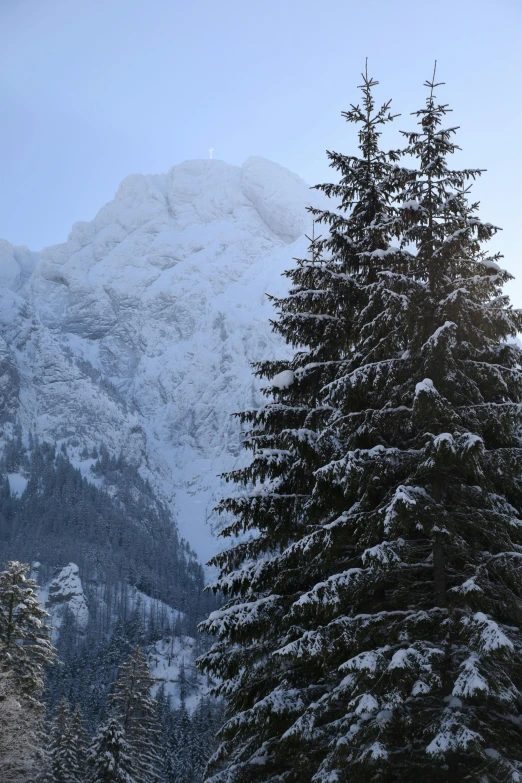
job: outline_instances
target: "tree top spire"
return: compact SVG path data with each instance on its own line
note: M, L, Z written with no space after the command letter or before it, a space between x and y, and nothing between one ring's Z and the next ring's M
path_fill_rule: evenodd
M435 82L437 66L437 61L435 58L434 65L433 74L431 80L427 80L423 85L430 88L430 99L433 99L435 97L434 93L434 89L439 86L445 85L445 82Z

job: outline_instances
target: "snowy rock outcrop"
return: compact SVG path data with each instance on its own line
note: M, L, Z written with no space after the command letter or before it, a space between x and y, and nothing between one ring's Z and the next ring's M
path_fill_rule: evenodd
M4 286L16 292L21 290L29 279L39 259L39 254L24 246L15 246L3 239L0 239L0 286Z
M242 460L239 426L231 413L260 403L259 382L252 377L250 362L283 355L286 350L269 326L273 311L265 293L283 294L288 282L280 274L292 264L292 257L305 255L307 243L303 236L312 223L305 207L322 199L294 174L276 164L254 156L239 168L214 159L183 162L163 175L134 175L123 180L115 197L88 223L76 223L66 243L43 250L28 280L33 257L20 264L20 273L10 272L11 288L21 292L29 304L12 294L4 295L0 331L6 344L0 342L0 417L16 395L20 413L37 431L62 437L75 431L91 441L102 441L116 453L120 448L146 471L163 497L170 499L174 490L180 532L204 559L218 547L209 534L207 522L221 489L217 475ZM102 384L109 382L114 389L112 396ZM7 251L9 260L20 256Z
M162 684L165 689L165 694L171 698L172 708L178 708L182 701L191 712L207 692L207 678L198 671L195 661L199 653L198 641L190 636L177 636L173 634L145 647L144 651L147 657L152 678L157 682L153 695ZM104 583L93 582L84 589L77 564L70 563L55 573L51 581L39 588L39 598L50 615L50 623L53 629L53 644L58 642L63 627L66 611L70 611L80 633L86 629L89 621L89 600L95 604L99 613L101 609L106 615L108 610ZM132 587L125 588L120 585L119 590L127 589L127 606L128 616L142 616L145 625L153 614L174 627L177 620L182 620L183 614L160 601L155 600ZM40 563L32 563L32 577L38 580ZM114 615L113 624L118 619Z
M78 567L75 563L70 563L55 574L51 582L40 589L40 599L51 616L51 624L54 630L53 636L55 640L63 621L66 608L71 611L79 630L85 630L89 619L88 604L80 577ZM39 564L35 563L32 571L37 573Z
M71 351L64 342L60 334L44 325L35 311L24 298L4 287L0 292L0 423L19 421L26 431L30 429L41 438L52 440L65 439L74 436L87 445L99 444L102 440L115 452L123 451L129 462L136 463L145 462L146 446L146 435L139 417L129 409L125 402L104 383L101 373Z

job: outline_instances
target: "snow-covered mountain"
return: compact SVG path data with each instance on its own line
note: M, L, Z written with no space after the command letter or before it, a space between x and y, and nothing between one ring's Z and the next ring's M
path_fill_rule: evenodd
M121 451L174 507L181 533L205 560L219 546L209 532L208 519L222 487L217 475L242 460L239 428L231 413L260 403L259 384L251 375L250 361L284 355L286 349L270 329L271 306L265 293L282 294L287 284L281 273L292 264L292 257L306 254L305 232L312 224L305 207L321 199L299 177L276 164L254 156L239 168L214 159L183 162L163 175L134 175L123 180L113 201L104 206L91 223L75 223L67 242L36 253L0 243L0 284L4 286L0 311L0 415L6 421L15 416L42 436L57 439L76 436L89 447L103 442L114 453Z

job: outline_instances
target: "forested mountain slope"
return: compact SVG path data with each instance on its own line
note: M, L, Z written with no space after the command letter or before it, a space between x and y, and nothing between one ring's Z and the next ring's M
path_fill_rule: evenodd
M59 447L22 436L21 426L15 427L15 437L7 440L0 463L0 562L19 560L32 563L32 575L41 586L38 597L49 613L59 660L47 670L46 701L50 718L63 699L80 711L89 736L94 733L107 716L115 683L122 666L138 645L142 649L151 673L163 729L162 754L172 759L174 780L195 781L210 751L221 716L221 705L207 697L207 679L195 669L195 659L206 648L206 638L197 634L196 625L217 602L204 589L204 570L190 546L179 538L172 515L134 466L110 456L105 445L91 451L79 447L76 439Z

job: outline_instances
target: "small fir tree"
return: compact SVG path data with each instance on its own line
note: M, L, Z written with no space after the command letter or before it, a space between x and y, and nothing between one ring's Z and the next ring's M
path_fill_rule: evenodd
M146 659L138 646L129 659L122 665L111 700L113 712L121 724L132 755L135 774L141 783L158 783L163 780L163 766L160 749L161 731L156 702L151 695L151 689L154 684Z
M125 733L122 727L114 717L110 717L107 722L101 726L92 743L88 755L88 759L90 770L89 783L142 783L141 778L137 776L132 755L131 749L125 737Z
M209 759L217 748L216 733L221 728L223 720L221 703L204 696L199 702L191 718L192 728L192 765L196 782L202 780Z
M44 752L41 731L42 709L38 702L21 691L18 683L11 672L1 671L0 676L0 778L3 783L33 783L46 765L46 757Z
M77 706L71 713L71 728L72 740L75 751L75 762L76 768L79 772L79 776L80 782L85 777L84 771L87 769L87 761L89 741L89 736L85 727L85 723L82 713Z
M194 761L194 736L193 729L189 713L184 703L182 703L176 715L176 721L174 729L169 771L171 775L171 779L179 783L194 783L197 779Z
M171 742L174 725L174 714L170 695L166 693L165 683L161 682L155 697L158 718L161 731L161 738L160 743L162 763L165 774L166 783L170 783L172 777L170 759L171 761Z
M37 599L37 586L33 580L26 577L30 566L11 560L0 575L0 767L7 783L23 783L34 779L48 767L43 738L43 721L45 710L41 700L44 683L44 667L56 658L50 639L50 630L46 624L48 616Z
M51 726L51 730L49 754L49 765L53 783L81 783L84 770L79 757L78 737L73 727L71 711L66 699L62 697Z

